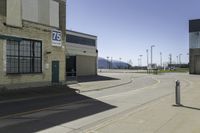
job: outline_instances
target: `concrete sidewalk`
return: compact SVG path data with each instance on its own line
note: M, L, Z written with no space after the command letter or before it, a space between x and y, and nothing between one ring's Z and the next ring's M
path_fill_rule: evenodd
M183 107L176 107L172 105L175 103L175 96L173 95L167 96L160 99L156 101L141 107L131 112L113 120L110 122L95 126L92 130L89 131L89 133L107 133L111 132L120 133L200 133L200 116L199 118L200 112L200 90L199 88L200 84L198 80L194 79L192 84L186 89L182 90L181 95Z
M1 91L0 94L0 103L7 102L17 101L24 100L33 99L43 97L55 96L60 95L69 95L73 94L77 92L81 92L94 91L105 89L109 89L109 88L123 85L131 83L133 80L133 78L142 77L147 74L143 74L123 73L125 74L119 73L101 73L97 76L80 77L78 80L79 82L80 83L68 85L50 86L39 87L31 88L18 89L14 90L9 90Z
M115 73L109 72L111 73L106 72L104 72L98 73L98 76L103 77L101 80L90 80L89 81L90 77L83 77L83 83L81 78L80 80L79 78L79 82L76 84L69 85L70 88L77 89L81 91L79 92L96 91L106 89L108 89L114 87L123 85L128 84L133 82L134 78L138 78L142 77L147 76L147 74L143 74L129 73L122 73L124 72ZM86 79L89 78L88 80Z

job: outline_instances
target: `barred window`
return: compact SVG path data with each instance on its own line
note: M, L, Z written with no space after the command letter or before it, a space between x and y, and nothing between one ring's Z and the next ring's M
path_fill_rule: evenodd
M9 40L7 40L6 52L7 58L7 65L6 63L7 69L7 73L10 74L15 74L35 73L41 73L42 71L42 45L41 41L25 40L25 39L21 41Z

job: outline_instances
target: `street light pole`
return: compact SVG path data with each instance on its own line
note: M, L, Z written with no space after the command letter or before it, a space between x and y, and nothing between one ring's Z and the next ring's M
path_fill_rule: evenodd
M160 52L160 63L162 69L162 52Z
M153 47L155 47L155 45L151 45L151 67L153 63Z
M112 70L113 63L112 65L113 57L111 57L111 63L110 67Z
M179 54L179 62L181 66L181 55L183 54Z
M107 66L109 70L109 57L107 57Z
M142 56L144 55L139 55L140 57L140 66L142 66Z
M122 58L121 57L119 58L120 62L120 70L122 66L121 65L121 60Z
M172 62L172 54L169 54L169 62L171 68Z
M147 66L148 68L149 60L148 49L146 50L147 56Z

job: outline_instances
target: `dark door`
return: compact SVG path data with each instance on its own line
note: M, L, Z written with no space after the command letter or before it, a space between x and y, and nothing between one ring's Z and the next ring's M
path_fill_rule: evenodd
M67 76L76 76L76 56L71 56L67 58L66 61L66 68Z
M59 83L59 61L52 61L52 82L55 83Z
M200 55L196 55L195 58L195 74L200 74Z

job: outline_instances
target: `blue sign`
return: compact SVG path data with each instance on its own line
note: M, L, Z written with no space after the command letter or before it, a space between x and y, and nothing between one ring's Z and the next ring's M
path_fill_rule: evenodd
M55 46L61 46L62 36L62 35L61 31L55 30L53 30L52 33L52 45Z

